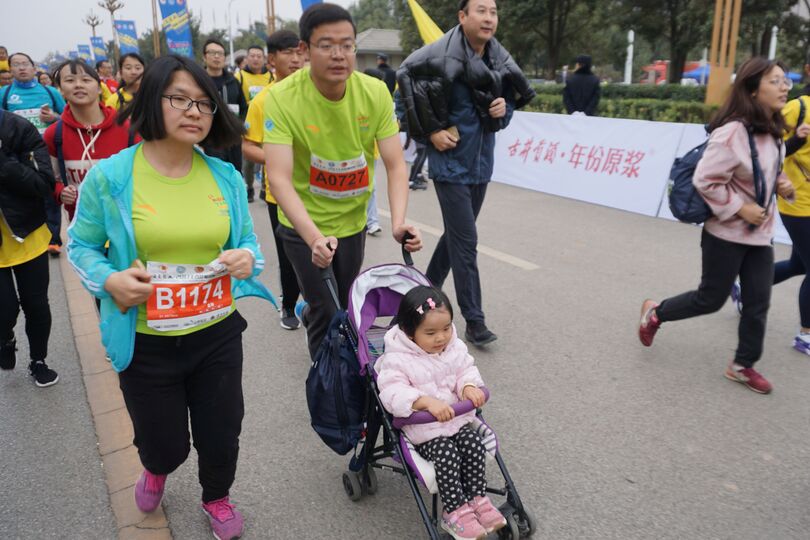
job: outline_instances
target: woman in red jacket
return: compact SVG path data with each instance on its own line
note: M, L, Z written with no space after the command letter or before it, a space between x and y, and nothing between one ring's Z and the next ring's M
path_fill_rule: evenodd
M116 110L99 103L102 82L96 71L82 60L72 59L61 64L55 72L55 84L65 98L67 105L60 120L49 126L43 136L48 148L57 182L55 192L56 201L63 204L72 220L78 193L78 188L90 168L99 160L113 155L137 141L129 132L129 120L122 125L116 123Z

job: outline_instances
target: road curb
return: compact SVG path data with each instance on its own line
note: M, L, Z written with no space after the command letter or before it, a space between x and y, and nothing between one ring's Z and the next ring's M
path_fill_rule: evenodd
M60 258L60 266L76 348L80 361L83 380L98 440L97 447L101 458L112 509L115 517L119 540L173 540L168 521L162 507L150 514L140 513L134 502L134 486L142 470L137 451L133 444L133 428L118 383L118 377L107 360L100 336L98 315L93 297L85 290L63 254Z

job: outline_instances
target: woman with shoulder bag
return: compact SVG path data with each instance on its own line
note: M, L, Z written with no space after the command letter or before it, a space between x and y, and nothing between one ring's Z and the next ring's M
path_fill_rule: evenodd
M773 387L754 367L762 352L773 278L774 192L790 201L794 196L794 187L781 170L783 155L782 135L785 123L780 110L785 106L790 85L782 62L756 57L744 63L738 71L731 93L709 126L710 135L706 150L695 171L693 183L714 214L705 222L702 233L702 278L698 289L658 302L648 299L642 305L638 334L643 345L650 346L660 325L665 322L685 319L718 311L724 304L735 280L739 276L742 288L743 311L739 324L739 342L734 358L725 370L726 377L756 392L767 394Z

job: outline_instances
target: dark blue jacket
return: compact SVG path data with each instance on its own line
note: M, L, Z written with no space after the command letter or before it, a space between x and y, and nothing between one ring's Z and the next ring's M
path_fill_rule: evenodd
M427 142L429 171L430 178L436 181L464 184L479 184L489 182L493 174L494 160L495 134L484 129L473 101L470 88L462 82L457 80L452 85L449 100L449 123L458 129L460 140L455 148L441 153L431 144ZM510 122L515 108L509 92L506 92L507 113L505 119L506 126Z

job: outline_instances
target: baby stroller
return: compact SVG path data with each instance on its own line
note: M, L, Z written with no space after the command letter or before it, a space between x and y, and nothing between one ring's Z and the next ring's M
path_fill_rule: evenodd
M396 322L390 319L396 315L401 299L410 289L418 285L430 285L429 280L414 267L410 254L402 249L406 264L389 264L372 267L361 273L354 282L350 290L348 312L353 343L366 387L365 437L358 442L348 468L342 478L345 492L353 502L377 491L376 468L405 475L430 539L435 540L449 537L439 528L439 496L433 465L420 456L400 430L405 425L435 422L435 418L427 411L416 412L408 418L394 418L382 407L376 382L377 373L373 366L383 352L385 332ZM504 480L504 486L500 488L488 486L487 492L506 498L499 508L507 520L507 526L497 532L498 538L515 540L531 536L536 530L536 520L524 506L500 454L496 435L485 422L479 410L473 423L485 444L488 453L496 462ZM432 512L428 511L417 484L425 486L432 496ZM468 400L453 405L456 415L471 411L475 406ZM377 443L381 431L383 440ZM490 394L484 389L487 399Z

